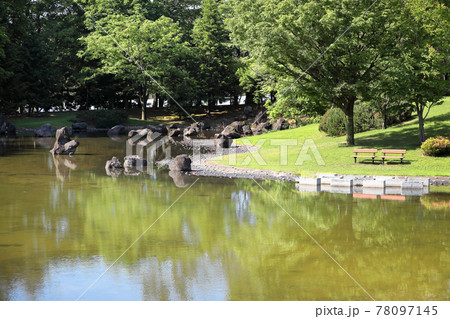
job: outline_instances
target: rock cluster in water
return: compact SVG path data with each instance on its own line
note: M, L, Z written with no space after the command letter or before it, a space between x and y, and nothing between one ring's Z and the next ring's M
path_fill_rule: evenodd
M73 155L79 145L79 141L71 140L67 127L63 127L63 128L57 130L56 133L56 140L54 145L51 151L50 152L54 155Z

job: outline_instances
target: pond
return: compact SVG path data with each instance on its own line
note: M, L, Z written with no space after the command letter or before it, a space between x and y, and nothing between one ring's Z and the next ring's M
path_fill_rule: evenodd
M114 155L122 159L126 152L125 141L101 137L80 139L81 144L75 156L54 158L49 152L52 140L24 137L2 142L0 160L0 300L155 300L370 300L369 293L375 300L448 300L450 295L449 194L433 193L421 197L407 196L399 200L360 198L351 194L299 193L291 182L259 181L268 194L251 180L188 177L185 187L177 187L166 170L154 168L137 176L122 175L115 179L105 174L104 163ZM274 201L278 202L298 223L293 221ZM310 237L322 245L323 251ZM325 250L337 261L330 259Z

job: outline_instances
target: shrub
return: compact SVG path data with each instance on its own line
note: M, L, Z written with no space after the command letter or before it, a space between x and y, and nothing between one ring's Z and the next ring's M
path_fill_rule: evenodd
M320 122L319 126L319 130L324 132L331 136L335 136L344 135L345 131L346 123L346 118L342 110L338 108L332 108L327 111L323 116Z
M378 113L372 108L367 105L363 104L355 105L354 114L354 121L355 133L363 132L372 129L381 129L383 124L383 120L380 114Z
M77 114L78 119L96 127L97 128L110 128L116 125L123 124L128 120L128 113L124 110L96 110L92 111L82 111Z
M431 156L444 156L450 154L450 139L447 137L437 136L439 137L433 137L429 138L424 142L422 143L421 148L423 152L424 155Z

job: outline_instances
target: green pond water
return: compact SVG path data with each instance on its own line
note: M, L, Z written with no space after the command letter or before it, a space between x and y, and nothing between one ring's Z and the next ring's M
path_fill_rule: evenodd
M75 156L53 158L49 151L52 140L28 138L1 141L0 153L0 300L76 300L81 296L80 300L369 300L369 296L274 202L271 196L371 295L377 300L448 300L450 295L449 194L432 193L421 197L409 196L395 200L355 198L352 194L302 193L296 191L293 183L260 181L270 196L251 180L201 178L172 206L173 202L189 188L178 188L166 170L153 170L145 174L112 178L105 173L104 163L114 155L122 158L125 154L125 142L102 138L79 138L81 144ZM193 184L197 178L191 177L179 184Z

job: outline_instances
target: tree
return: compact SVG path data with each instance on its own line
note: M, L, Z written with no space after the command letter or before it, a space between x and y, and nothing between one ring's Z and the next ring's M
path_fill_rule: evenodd
M389 84L409 105L414 107L417 114L419 125L419 143L426 141L424 123L431 107L441 103L443 98L449 87L449 83L444 76L450 71L449 67L450 19L448 8L441 1L429 0L409 0L405 2L402 16L404 40L401 44L403 50L395 59L389 80Z
M147 119L146 108L147 100L150 93L169 94L175 90L177 80L181 78L189 78L184 70L180 65L180 61L188 54L189 49L187 45L181 41L182 35L178 24L173 22L170 18L162 17L155 21L148 20L137 12L132 15L111 14L101 19L93 31L87 36L83 38L86 48L82 55L89 59L99 60L102 66L96 71L102 74L115 74L118 78L130 81L136 88L142 111L142 119Z
M397 43L401 37L397 23L397 17L400 6L400 1L360 1L352 0L336 1L318 0L314 1L306 0L245 0L233 2L233 12L228 21L234 43L246 50L270 71L273 77L277 79L278 100L299 98L305 104L310 104L328 108L333 105L343 110L347 119L347 145L354 145L354 106L356 100L368 94L368 84L376 80L384 70L384 61L396 54ZM303 107L294 102L295 107Z
M202 7L201 16L195 21L193 31L193 42L198 54L199 63L197 77L199 88L199 100L204 99L208 101L208 108L215 106L216 100L230 94L234 93L234 89L233 84L237 83L235 72L237 68L237 61L233 56L233 51L229 43L229 37L224 24L224 18L219 8L219 2L212 0L205 0Z

